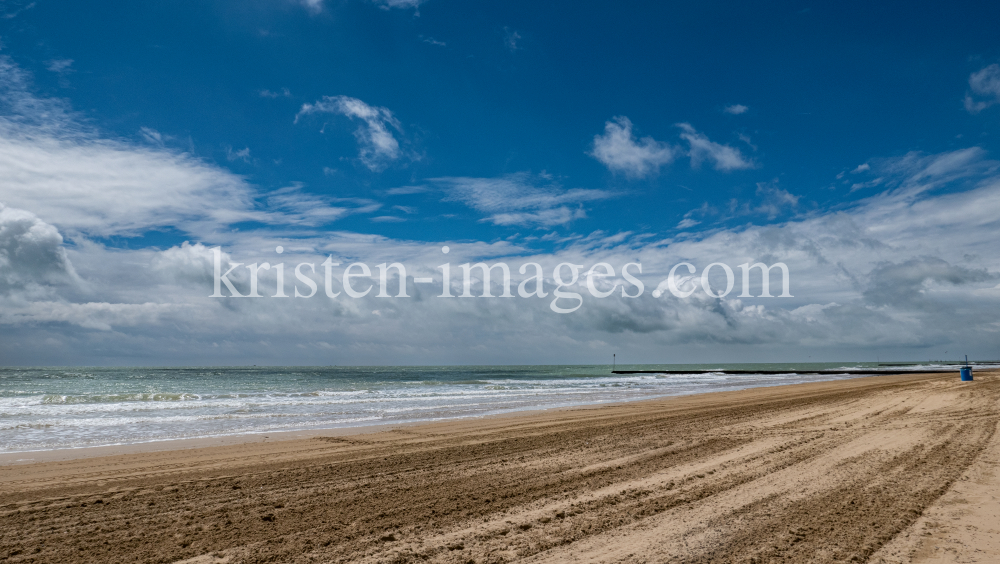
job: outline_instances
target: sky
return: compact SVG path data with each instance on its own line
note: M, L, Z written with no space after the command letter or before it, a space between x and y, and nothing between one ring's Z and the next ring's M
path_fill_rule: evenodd
M803 2L739 3L450 1L446 0L220 0L94 3L6 0L0 1L0 365L154 365L587 364L608 362L671 363L1000 359L1000 35L1000 5L988 2ZM462 263L510 264L514 288L528 277L520 265L540 264L545 295L484 298L481 272L469 274L475 298L442 298L442 264L449 263L454 295L463 293ZM277 297L277 268L258 272L262 298L213 297L215 248L238 293L249 293L250 264L282 264L286 299ZM341 292L347 264L367 264L374 290L362 297L325 295L324 268L331 268L331 293ZM779 297L781 276L772 270L770 299L756 277L744 289L738 264L786 264L790 295ZM387 275L388 296L380 297L378 263L404 264L408 297L398 297L398 272ZM687 298L669 291L669 272L684 261L696 271L675 270ZM585 274L602 261L615 272L588 287ZM723 266L701 275L714 262L734 270L735 288L727 294ZM574 282L554 271L561 262L581 266ZM621 268L629 263L644 292L628 279ZM294 270L320 288L313 297ZM555 299L556 290L582 296ZM492 294L502 293L493 270Z

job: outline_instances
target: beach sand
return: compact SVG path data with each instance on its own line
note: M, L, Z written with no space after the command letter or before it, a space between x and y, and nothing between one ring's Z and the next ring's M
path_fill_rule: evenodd
M193 563L302 562L1000 562L1000 434L1000 374L977 372L975 382L960 383L957 375L886 376L660 399L640 402L400 427L350 434L322 433L280 440L273 436L168 445L201 447L167 450L164 443L98 450L8 455L0 469L0 558L10 562L188 562Z

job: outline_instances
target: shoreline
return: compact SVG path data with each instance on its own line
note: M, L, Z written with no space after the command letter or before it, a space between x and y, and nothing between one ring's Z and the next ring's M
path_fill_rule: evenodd
M923 562L945 544L956 553L998 559L990 498L1000 487L1000 372L980 371L975 382L960 382L954 374L857 378L534 411L385 428L363 434L320 433L316 436L0 465L0 553L13 563L128 561L200 564L335 561L457 562L669 561L819 561ZM960 527L942 527L943 517L961 514Z
M935 375L941 373L928 371L872 373L866 372L856 374L839 371L822 375L835 376L850 375L850 377L794 383L764 384L717 391L692 392L645 396L630 400L614 400L545 407L515 409L498 413L463 416L434 420L424 420L400 422L379 422L341 427L329 427L299 430L246 432L223 435L169 439L162 439L116 444L4 452L0 452L0 466L71 460L79 458L84 458L228 446L249 443L259 443L313 438L319 436L348 436L382 432L390 429L460 421L469 421L586 408L597 408L708 394L735 393L756 389L803 385L884 376L913 375ZM773 374L768 371L755 371L746 374ZM644 373L640 372L622 372L623 374ZM788 370L773 373L787 374ZM672 372L656 371L656 374ZM820 373L804 372L811 375Z

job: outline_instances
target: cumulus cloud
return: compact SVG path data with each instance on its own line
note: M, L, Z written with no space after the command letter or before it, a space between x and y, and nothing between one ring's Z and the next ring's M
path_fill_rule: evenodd
M379 171L383 169L392 161L399 159L402 155L400 144L391 131L402 132L401 125L388 108L371 106L356 98L345 96L326 96L312 104L304 104L294 119L296 124L302 116L319 113L329 113L341 115L364 123L353 132L359 145L359 158L370 170Z
M736 104L727 106L722 110L726 113L733 115L739 115L747 112L749 108L747 106L740 104Z
M752 160L745 157L739 149L711 141L706 135L697 131L689 123L676 124L682 131L680 137L689 143L688 154L691 160L691 165L696 168L706 161L711 162L715 169L726 172L737 170L755 168L755 164Z
M575 219L586 217L583 203L609 198L611 194L603 190L583 189L565 189L540 177L536 178L527 173L518 173L495 178L450 177L431 179L431 182L447 192L449 201L459 201L488 216L483 220L499 225L553 226L566 224Z
M30 212L6 206L0 202L0 293L33 285L66 283L75 281L76 275L63 247L63 238L55 227L46 223Z
M660 167L671 163L674 158L674 148L667 144L655 140L648 136L637 140L633 132L633 124L626 116L619 116L605 123L604 134L595 136L590 154L613 172L620 172L632 177L645 177L657 173Z
M605 134L595 136L592 149L589 154L601 162L613 172L621 172L627 176L639 178L653 175L659 172L661 166L669 165L678 153L683 154L682 149L654 139L648 136L637 140L633 132L633 124L626 116L619 116L605 123ZM726 172L736 170L756 168L756 164L752 159L748 158L737 148L711 141L706 135L696 130L688 123L680 123L675 125L681 129L680 138L688 144L687 154L690 158L692 168L697 168L704 162L710 162L715 169Z
M974 114L1000 102L1000 65L992 64L970 75L969 81L970 92L965 95L964 104L967 111Z

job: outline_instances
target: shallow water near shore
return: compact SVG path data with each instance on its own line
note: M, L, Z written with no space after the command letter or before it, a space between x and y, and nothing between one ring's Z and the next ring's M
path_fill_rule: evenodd
M857 371L875 369L875 364L792 364L618 365L618 369L653 370L789 370L788 374L611 374L611 366L307 367L89 368L0 368L0 452L21 452L269 432L326 429L475 417L523 410L628 401L656 397L858 377ZM807 369L844 370L839 374L807 375L792 372Z

